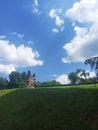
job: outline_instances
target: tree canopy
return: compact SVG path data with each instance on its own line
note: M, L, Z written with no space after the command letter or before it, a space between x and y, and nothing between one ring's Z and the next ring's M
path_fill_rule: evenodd
M9 75L10 83L9 81L9 86L13 88L13 87L17 88L15 87L21 87L26 86L25 82L23 81L21 73L14 71Z
M71 72L68 76L69 80L70 78L71 84L81 84L90 82L89 72L85 72L87 71L81 69L77 69L75 72Z
M97 57L93 57L88 59L86 59L84 63L87 65L89 64L91 68L91 69L95 69L97 78L98 76L98 55Z
M8 82L6 78L1 77L0 80L0 89L3 89L8 87Z

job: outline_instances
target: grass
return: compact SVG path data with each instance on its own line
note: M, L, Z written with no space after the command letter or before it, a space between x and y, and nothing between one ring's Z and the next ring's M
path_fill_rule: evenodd
M98 89L90 85L83 86L81 85L82 86L54 87L46 88L26 89L17 89L1 90L0 93L0 130L98 130Z

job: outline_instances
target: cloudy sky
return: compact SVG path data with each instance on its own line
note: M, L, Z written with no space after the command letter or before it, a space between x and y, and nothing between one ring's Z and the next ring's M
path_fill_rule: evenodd
M51 80L55 79L63 83L69 83L67 75L71 72L79 68L84 69L90 69L84 65L84 62L87 58L98 55L98 0L7 0L1 0L0 7L0 76L4 76L8 75L13 71L17 71L21 72L29 70L33 73L36 73L37 80L42 81Z

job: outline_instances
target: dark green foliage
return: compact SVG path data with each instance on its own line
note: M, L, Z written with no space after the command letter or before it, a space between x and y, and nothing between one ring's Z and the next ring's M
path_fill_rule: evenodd
M20 75L22 76L22 80L25 82L27 82L27 76L26 72L24 72Z
M33 76L35 79L36 76L34 72Z
M27 75L27 79L29 79L31 75L31 71L29 70L28 69Z
M1 77L0 80L0 89L11 88L16 88L23 87L27 87L28 83L28 77L29 79L31 75L32 76L36 79L35 74L32 75L30 71L30 70L26 73L27 72L20 73L16 71L11 72L9 75L9 81L8 81L4 78Z
M12 88L25 87L26 85L26 84L23 80L21 74L22 73L17 72L13 72L9 75L10 83L9 81L9 86Z
M4 89L8 87L8 81L4 78L1 77L0 80L0 89Z
M77 75L79 75L81 78L83 75L84 79L87 79L89 76L89 72L85 72L87 71L81 69L77 69L76 71Z
M98 130L98 89L87 86L83 86L75 88L68 86L68 88L63 88L60 86L57 88L47 88L27 89L18 89L4 90L0 91L0 130Z
M68 77L70 80L72 85L73 84L79 84L92 83L91 77L90 79L89 76L89 72L85 72L87 71L81 69L77 69L75 72L71 72Z
M54 80L50 81L42 82L37 81L39 82L36 82L36 86L39 87L47 87L50 86L48 87L52 86L56 86L60 85L60 83Z
M29 79L31 75L32 77L30 70L26 73L26 72L21 73L17 72L16 71L11 73L9 76L10 81L9 82L9 86L12 88L27 87L28 81L28 77ZM35 77L35 74L32 75Z
M71 72L68 76L68 77L70 80L72 84L76 84L78 81L78 77L76 72Z

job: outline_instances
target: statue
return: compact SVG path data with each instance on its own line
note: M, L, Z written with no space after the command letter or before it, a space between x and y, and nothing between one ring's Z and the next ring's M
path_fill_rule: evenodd
M34 73L32 77L31 75L28 79L28 88L34 88L35 86L35 75Z

